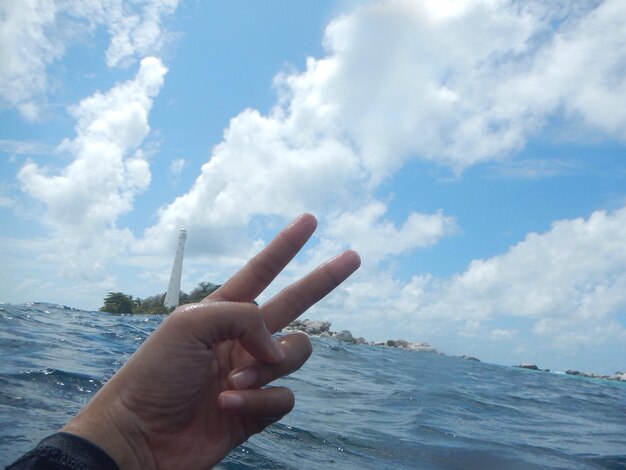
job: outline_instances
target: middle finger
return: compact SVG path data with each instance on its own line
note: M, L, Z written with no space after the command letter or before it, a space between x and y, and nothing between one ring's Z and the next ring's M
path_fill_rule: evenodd
M270 333L279 331L328 294L354 272L360 265L360 259L357 253L352 250L348 250L319 266L303 278L287 287L268 301L260 308L261 314Z

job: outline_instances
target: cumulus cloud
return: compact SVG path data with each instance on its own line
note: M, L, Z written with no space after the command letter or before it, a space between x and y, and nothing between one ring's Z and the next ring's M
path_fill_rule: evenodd
M626 80L622 74L626 53L626 30L620 26L626 18L626 7L618 0L580 4L576 2L522 3L509 0L470 0L459 2L390 0L361 7L331 22L325 34L326 57L308 59L305 71L279 74L275 80L279 103L266 115L247 109L233 119L190 191L161 209L158 223L145 233L146 248L174 238L179 226L213 227L224 234L243 230L253 217L286 217L302 210L316 211L339 223L357 214L370 222L361 224L363 234L386 232L390 223L369 215L381 208L375 193L381 182L390 177L410 159L429 159L458 171L480 162L503 159L522 147L556 115L599 129L614 138L625 138L622 110L608 104L626 100ZM536 175L559 171L555 166L519 165L512 169ZM428 216L412 214L402 224L407 235L419 223L429 224ZM208 235L204 249L222 250L227 247ZM420 245L399 234L399 250ZM395 253L371 253L378 258ZM448 220L440 213L438 221Z
M472 262L465 272L447 279L421 274L407 282L394 277L383 262L433 244L456 230L456 219L442 211L428 214L409 212L391 222L379 188L410 159L424 159L459 171L482 162L509 159L532 137L554 122L572 124L620 141L626 138L626 110L614 104L626 102L626 7L622 0L527 2L508 0L390 0L366 5L331 22L325 33L325 57L308 59L303 72L283 72L276 77L277 105L265 115L248 108L233 118L190 189L159 210L157 224L147 229L137 249L149 254L163 252L183 226L189 230L188 253L212 256L216 272L237 262L264 243L265 230L302 211L316 212L323 221L317 251L329 255L348 240L371 264L325 304L348 319L342 326L359 325L358 333L375 338L384 320L387 331L418 336L439 332L503 341L523 335L525 326L500 326L496 319L506 317L530 323L534 335L571 349L606 337L623 338L626 278L623 242L626 210L593 213L588 219L559 221L545 234L532 234L502 255ZM26 163L19 175L23 190L45 205L45 220L62 238L75 233L110 233L98 247L90 269L98 273L107 254L131 243L131 233L116 228L118 217L131 210L134 197L149 185L150 172L140 146L149 129L146 117L166 71L157 59L147 59L134 80L85 100L72 111L77 120L77 136L62 146L75 160L61 172ZM177 1L124 2L120 0L65 2L27 0L18 7L2 5L5 23L26 25L23 40L34 61L26 62L26 53L2 44L2 84L26 83L38 73L41 80L11 102L3 90L2 99L34 117L37 99L46 92L45 68L63 53L65 42L47 34L62 15L86 22L88 28L106 27L112 38L105 57L109 66L124 66L161 43L161 19L176 8ZM550 163L520 162L503 167L503 171L537 178L564 171L567 165L555 160ZM299 267L304 269L318 259L309 251Z
M388 209L381 201L375 201L353 212L343 212L336 217L332 217L326 223L328 227L324 232L324 236L329 236L333 239L348 241L351 248L359 252L366 263L376 263L386 258L404 253L416 248L421 248L435 244L444 236L453 233L456 228L456 222L452 217L444 216L441 212L433 214L410 213L401 227L396 227L391 221L382 219Z
M626 307L626 291L624 287L626 280L626 253L621 242L626 234L626 207L612 213L601 211L594 212L587 220L579 219L554 222L550 231L544 234L529 233L525 240L514 246L504 255L487 260L476 260L446 288L448 299L471 299L475 304L474 313L487 317L499 314L526 316L537 318L546 317L585 320L603 319ZM458 305L455 311L459 313L464 310Z
M69 44L90 34L100 27L106 28L110 35L110 44L106 52L106 62L109 67L128 66L141 57L159 52L168 36L161 24L162 18L176 11L179 0L144 0L140 1L116 0L21 0L0 2L0 104L16 108L25 119L33 120L38 118L48 90L47 67L63 56Z
M407 283L387 281L388 288L396 293L394 301L383 305L374 297L366 299L373 286L369 281L352 287L350 294L356 298L350 301L360 305L371 305L372 313L384 308L385 314L408 319L404 326L422 334L429 333L454 332L471 336L479 335L500 340L512 336L515 332L509 329L491 328L492 323L502 317L515 318L530 322L534 334L549 340L552 346L573 350L589 344L599 344L605 341L626 340L626 251L622 242L626 236L626 206L613 212L595 211L589 218L557 221L545 234L532 233L501 255L488 259L472 261L465 272L447 279L436 278L430 275L416 276ZM383 298L391 297L391 291L387 291Z
M107 65L111 67L128 65L135 59L160 50L164 44L164 40L168 37L164 32L161 25L162 18L173 13L176 9L180 0L145 0L134 7L132 2L112 1L103 11L102 21L107 27L111 36L111 42L106 52Z
M203 251L224 254L237 252L246 241L245 228L252 218L258 216L287 218L306 210L319 213L327 210L329 203L334 202L343 207L355 204L350 200L361 192L358 187L361 175L358 159L350 147L333 139L319 139L309 143L293 142L300 138L284 126L280 118L263 116L254 110L246 110L232 120L224 135L224 141L215 148L209 161L202 166L201 173L190 190L160 210L158 224L148 229L144 238L145 250L168 245L181 226L187 227L190 233L195 231L203 234Z
M309 59L305 73L280 76L277 82L293 126L315 133L323 132L348 139L356 148L375 181L394 172L409 158L430 159L460 169L482 161L500 158L522 147L530 136L539 131L553 114L578 119L619 139L626 137L623 110L610 105L610 101L624 98L626 82L623 73L626 39L623 25L626 9L621 1L589 2L582 7L575 2L523 3L504 0L481 0L458 2L420 2L392 0L364 8L331 22L326 32L325 43L329 55L321 59Z
M0 2L0 101L17 108L22 115L28 119L35 119L38 115L38 107L34 101L34 97L43 95L48 85L45 72L47 65L62 55L64 51L63 43L45 34L54 22L58 10L53 1L25 0L17 2Z
M73 161L66 167L61 169L42 167L32 161L27 162L19 171L18 178L22 190L44 206L43 222L52 228L61 245L73 240L70 246L80 245L95 260L106 258L128 244L132 238L127 230L116 230L117 217L132 210L135 195L146 189L150 181L150 170L140 146L149 132L148 117L154 97L158 94L167 70L158 58L143 59L134 79L117 85L105 93L97 93L85 99L70 110L76 121L76 137L61 144L58 151L71 155ZM62 265L72 266L81 260L72 251Z

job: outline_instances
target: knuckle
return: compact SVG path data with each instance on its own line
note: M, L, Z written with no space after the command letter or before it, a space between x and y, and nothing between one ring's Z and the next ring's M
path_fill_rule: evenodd
M264 321L262 316L261 311L258 306L253 304L246 303L241 304L242 308L246 310L246 314L251 324L257 325L264 324Z
M170 325L181 325L187 323L189 317L188 313L191 309L191 304L186 305L179 307L167 316L164 322Z
M282 291L282 294L288 307L292 313L301 313L308 309L310 306L311 301L308 295L305 294L302 289L299 289L293 285L285 287Z
M329 264L328 263L324 263L321 267L323 272L325 273L328 279L330 279L331 282L334 288L341 284L341 282L329 268Z
M248 261L248 265L250 269L253 274L258 280L264 284L268 284L278 275L279 271L271 262L263 257L256 256Z

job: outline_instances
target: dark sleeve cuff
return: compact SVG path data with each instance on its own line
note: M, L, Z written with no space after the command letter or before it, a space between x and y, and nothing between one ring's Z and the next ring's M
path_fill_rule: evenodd
M59 432L44 439L33 449L8 466L5 470L24 470L28 469L45 470L120 470L113 459L103 450L93 443L79 436L67 433Z

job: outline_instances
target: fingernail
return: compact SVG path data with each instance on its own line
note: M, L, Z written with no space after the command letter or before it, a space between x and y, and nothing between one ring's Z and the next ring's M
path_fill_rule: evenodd
M244 404L244 399L240 395L232 393L223 393L220 395L221 409L228 411L234 411L243 408Z
M285 359L285 354L277 340L272 336L269 343L270 348L277 361L281 361Z
M308 213L304 213L299 216L290 223L285 229L290 231L298 236L308 236L316 229L317 225L317 221L315 217Z
M360 256L354 250L346 250L346 251L328 260L322 264L333 276L336 279L342 282L361 266L361 261ZM335 262L341 258L347 258L347 261Z
M258 371L252 368L247 368L235 373L231 376L230 381L232 385L235 389L243 389L248 388L254 384L258 379Z

